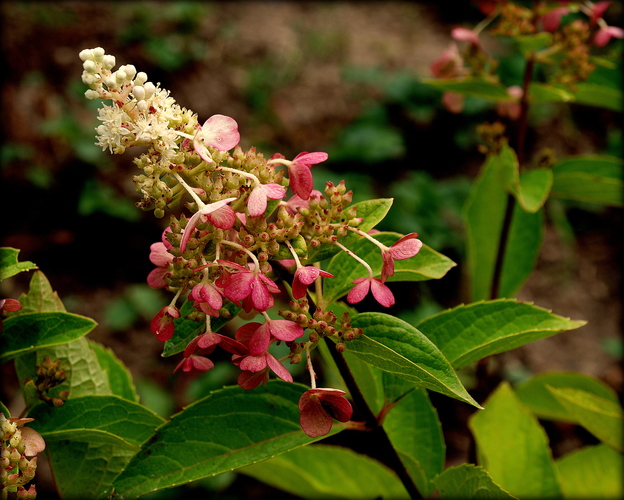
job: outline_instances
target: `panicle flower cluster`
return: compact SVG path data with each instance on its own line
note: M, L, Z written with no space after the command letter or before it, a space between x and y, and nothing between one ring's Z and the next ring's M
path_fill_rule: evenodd
M552 68L552 73L549 78L552 83L565 86L575 92L577 83L585 81L597 67L591 57L591 50L595 47L603 47L613 38L624 38L623 28L608 25L602 16L613 2L609 1L594 2L588 1L553 1L537 2L533 9L505 0L482 0L476 2L487 18L473 28L457 27L451 31L452 43L431 66L431 72L436 78L449 79L459 79L473 77L496 83L500 81L495 72L498 62L488 54L481 41L483 31L495 36L512 37L522 37L543 36L539 41L545 44L533 54L534 60ZM520 117L520 101L523 97L523 90L517 86L512 86L508 88L509 99L498 102L497 111L500 116L514 120ZM453 92L444 92L442 103L449 112L460 113L464 106L464 95Z
M32 483L27 490L24 486L34 479L37 466L37 454L45 449L45 443L42 437L32 428L23 425L34 420L30 418L6 418L4 413L0 413L0 491L3 498L7 498L8 492L17 492L17 498L24 499L36 499L36 487Z
M159 241L151 245L149 259L156 266L147 279L149 286L166 289L174 294L172 302L161 309L150 325L158 340L169 341L176 333L176 323L183 319L178 303L184 296L193 310L185 317L203 323L198 335L177 341L188 342L176 371L209 370L215 365L208 357L218 346L231 354L231 362L241 370L237 383L246 390L268 381L270 371L286 382L293 379L282 361L301 362L301 353L314 348L321 338L328 337L344 350L345 342L360 336L361 330L352 327L347 313L339 319L330 311L317 310L309 314L308 287L315 286L318 299L322 293L321 279L334 277L315 263L315 256L333 247L354 257L366 270L346 299L353 304L360 301L370 292L383 305L389 307L395 300L385 282L394 272L394 261L416 256L422 245L416 234L407 235L389 248L357 227L362 223L343 180L337 185L327 182L323 193L315 190L311 167L328 159L325 152L302 152L290 160L279 153L267 158L253 147L244 152L239 145L240 136L235 119L216 114L200 125L195 114L178 106L168 92L151 83L130 64L113 71L115 59L100 48L82 50L83 82L89 86L85 97L111 101L99 110L98 145L117 154L136 144L149 147L134 162L144 172L133 179L137 190L144 198L136 205L162 218L165 209L183 203L191 215L172 216ZM381 276L376 278L369 264L340 243L351 232L367 238L379 247L384 261ZM242 310L249 317L260 314L264 322L248 322L238 329L233 338L213 332L211 318L228 319ZM271 319L267 313L286 290L291 291L290 309L278 312L283 319ZM280 361L270 352L270 345L282 342L290 347L291 353ZM302 418L302 428L311 435L320 431L315 418ZM310 401L336 401L336 395L324 397L317 389ZM301 412L318 412L319 404L307 402ZM342 404L339 411L325 414L343 418L348 414Z

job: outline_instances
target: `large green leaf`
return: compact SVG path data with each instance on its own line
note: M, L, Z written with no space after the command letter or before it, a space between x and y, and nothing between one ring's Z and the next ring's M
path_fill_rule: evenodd
M440 498L452 500L459 499L486 499L493 498L503 500L516 498L503 489L494 482L486 470L482 467L466 463L458 466L449 468L433 480L434 483L440 494Z
M128 369L112 350L94 342L89 342L89 346L95 353L100 366L107 375L112 394L123 398L133 402L138 402L138 396L133 382L131 373Z
M31 313L23 314L6 319L3 324L3 329L0 335L0 362L5 362L15 357L43 348L62 344L73 341L82 337L91 331L96 325L95 321L87 317L65 312L43 312L41 313Z
M575 95L566 89L538 82L534 82L530 84L529 93L529 98L532 104L539 104L547 102L571 102L575 100Z
M0 247L0 281L4 280L21 272L32 270L37 268L36 264L29 261L18 262L18 255L21 250L9 247Z
M611 499L624 498L624 482L621 474L624 469L624 457L607 445L600 444L595 446L588 446L574 451L564 456L556 461L556 466L562 489L564 498L572 500L583 499Z
M112 485L116 492L126 498L135 498L152 491L159 490L242 467L261 461L310 443L314 441L303 433L299 424L298 400L307 387L298 384L279 381L272 381L249 392L234 386L213 392L208 396L190 405L157 430L156 434L142 446L141 450L115 480ZM342 429L341 425L335 424L334 432Z
M494 482L511 494L519 498L560 498L561 494L554 463L548 443L548 437L535 416L522 405L507 382L502 382L485 403L485 410L472 415L469 421L469 426L476 440L479 462L489 473Z
M452 92L468 96L477 97L488 100L497 101L504 101L510 99L507 89L504 85L477 78L466 78L462 79L422 79L423 83L445 92Z
M362 231L367 232L374 228L377 224L383 220L390 209L393 201L392 199L383 198L363 201L353 204L357 209L356 217L364 219L358 227ZM341 251L336 245L323 244L317 250L309 249L307 263L319 262L331 257ZM355 241L359 239L359 235L351 232L339 240L344 246L349 246Z
M441 279L455 264L451 259L424 245L416 256L407 259L395 261L395 274L388 278L387 282L402 281L421 281L431 279ZM332 302L347 294L353 286L353 281L367 274L366 269L356 260L344 252L342 252L332 258L326 270L336 277L324 280L323 297L327 303ZM380 276L383 263L381 249L366 238L362 238L351 245L350 249L370 265L376 278ZM375 233L374 238L384 245L389 247L402 237L399 233Z
M353 326L360 328L365 332L359 338L349 342L346 349L373 366L426 388L460 400L475 406L480 407L464 388L450 364L436 346L419 331L404 321L386 314L369 312L356 315L352 319Z
M577 90L574 96L577 103L606 108L615 111L620 112L624 111L624 96L621 89L611 87L589 82L581 82L577 84Z
M619 158L603 155L586 155L565 159L556 164L553 168L554 179L552 189L552 196L564 199L596 203L611 206L624 207L624 161Z
M239 471L299 497L313 500L321 498L362 500L367 499L407 499L409 496L398 478L393 472L377 461L346 448L337 446L317 444L293 450L266 461L251 465Z
M429 399L425 389L417 389L406 396L388 413L383 423L383 427L409 473L423 497L427 498L433 491L432 479L443 471L445 457L445 445L441 426L435 409Z
M600 440L621 452L624 448L624 412L618 401L609 400L579 389L569 388L548 388L562 406L568 410L572 417L576 421Z
M564 331L577 328L584 325L586 321L576 321L556 315L545 309L526 303L519 302L513 299L499 299L492 301L472 303L441 312L420 322L416 327L436 345L456 370L489 355L507 351L528 343L560 333Z
M617 403L618 399L617 395L613 389L599 379L575 372L551 372L538 374L515 388L516 393L521 402L530 409L539 419L546 419L559 420L572 423L578 423L578 419L563 406L548 388L567 388L578 389L608 400Z

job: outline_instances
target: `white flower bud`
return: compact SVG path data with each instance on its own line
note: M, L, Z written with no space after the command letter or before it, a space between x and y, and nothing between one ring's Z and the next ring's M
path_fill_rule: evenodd
M115 76L111 74L112 75L110 75L103 79L104 84L108 87L109 91L111 89L115 89L117 86L117 82Z
M99 98L99 94L97 91L90 89L85 92L85 98L87 98L89 100L93 100Z
M135 85L143 85L146 81L147 83L148 78L147 74L144 72L140 72L138 73L137 73L134 81L135 83Z
M105 54L105 53L104 49L100 47L95 47L97 48L92 49L93 58L96 62L100 62L102 61Z
M134 65L123 65L118 69L125 72L127 76L130 80L136 75L137 71Z
M79 54L80 59L83 61L85 61L93 58L93 51L90 49L83 49Z
M104 68L109 69L113 68L116 64L116 60L114 56L110 55L105 55L103 58L102 63Z
M117 82L117 83L121 84L125 82L127 78L126 72L119 70L114 73L114 75Z
M87 85L91 85L95 83L97 79L96 75L85 72L82 75L82 82L86 84Z
M147 82L143 87L145 91L145 98L148 99L153 96L154 92L155 92L156 88L153 83L149 82Z
M138 110L142 112L147 112L149 108L149 107L148 103L144 100L140 100L137 105Z
M83 69L89 73L95 73L97 70L97 64L91 60L86 60L83 64Z
M145 99L145 89L141 86L137 86L133 87L132 92L134 96L137 100L141 101Z

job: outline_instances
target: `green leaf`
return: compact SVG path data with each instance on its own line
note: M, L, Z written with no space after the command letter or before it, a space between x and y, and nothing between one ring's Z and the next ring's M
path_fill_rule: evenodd
M440 279L456 264L450 259L424 244L419 253L415 256L408 259L395 261L395 274L388 278L387 282L404 281L421 281L431 279ZM323 297L328 304L347 294L353 286L353 281L367 273L366 269L356 260L343 251L333 257L326 270L336 277L324 280ZM375 277L380 277L383 263L381 249L365 237L350 245L350 249L370 265ZM383 244L389 247L403 236L397 233L377 233L373 237Z
M392 205L393 199L376 199L372 200L368 200L353 204L357 209L356 218L364 218L358 227L362 231L367 232L374 228L377 224L383 220ZM317 250L309 249L307 263L319 262L331 257L341 251L336 245L323 244ZM350 233L338 241L347 247L361 237L354 233ZM346 210L352 207L348 207Z
M594 83L586 82L581 82L577 84L577 90L574 96L577 103L600 107L612 110L618 112L624 111L624 97L621 89L611 87Z
M553 372L537 374L515 388L516 393L521 402L533 412L540 419L558 420L573 423L578 423L578 419L565 408L561 404L548 388L570 388L582 390L600 397L614 402L618 401L617 395L611 387L597 378L574 372Z
M529 89L529 98L532 104L539 104L549 102L571 102L575 100L575 95L566 89L538 82L531 82Z
M438 419L437 413L424 389L418 389L405 396L387 415L383 423L383 427L394 447L399 453L409 473L423 497L427 498L434 491L430 480L442 472L445 459L445 445L441 425Z
M404 321L385 313L360 313L353 317L351 322L354 327L362 328L364 332L359 338L348 342L347 350L373 366L421 386L460 400L472 405L479 407L463 386L449 363L436 346L419 331Z
M100 366L107 375L112 394L123 398L133 402L138 402L139 400L132 378L130 371L128 369L112 350L94 342L89 341L89 346L95 353Z
M18 262L18 255L21 250L10 247L0 247L0 281L4 280L21 272L32 270L38 268L35 264L29 261Z
M617 401L612 401L595 395L579 389L567 388L559 388L547 387L558 401L573 417L581 425L600 440L621 452L624 448L624 411Z
M307 246L305 240L302 235L297 235L295 238L290 240L290 243L295 251L295 252L300 259L306 259L308 251ZM281 244L277 253L273 255L272 260L288 260L293 258L292 254L290 250L287 246L283 244L282 246Z
M241 473L251 476L270 485L302 498L311 499L350 499L357 500L385 498L390 499L405 499L410 498L396 475L390 470L376 460L343 447L318 444L299 448L266 461L251 465L240 470Z
M602 155L588 155L574 157L562 160L553 167L553 177L552 196L564 199L596 203L609 206L624 207L624 161L619 158Z
M126 498L135 498L144 494L235 469L272 457L315 441L303 433L299 424L298 400L307 387L298 384L279 381L270 382L249 392L237 387L230 387L213 392L207 397L197 401L172 417L170 421L158 429L155 435L143 445L141 450L112 484L116 492ZM343 427L338 424L334 424L334 433Z
M511 494L519 498L559 498L561 494L554 463L548 443L548 437L535 416L522 405L507 382L502 382L485 403L485 410L473 414L469 421L469 426L476 440L479 463L488 471L494 482Z
M452 467L443 472L440 476L436 477L433 481L440 493L440 498L455 500L453 499L493 498L502 500L516 498L503 489L494 482L486 470L482 467L466 463L455 467Z
M541 32L540 33L527 35L514 36L513 39L516 43L521 53L526 57L537 51L541 50L547 47L551 44L553 36L550 32Z
M5 362L17 356L43 348L63 344L82 337L92 330L97 325L94 320L75 314L63 312L44 312L40 313L28 313L6 319L3 324L3 329L0 335L1 342L0 362Z
M493 301L481 302L458 306L421 321L416 327L436 345L456 370L490 355L510 350L525 344L557 334L567 330L574 329L584 325L586 321L576 321L556 315L547 310L528 303L519 302L514 299L498 299Z
M382 410L385 400L384 396L383 375L386 373L365 362L355 355L347 350L343 354L344 358L348 365L351 373L357 382L360 390L371 410L374 414L378 414Z
M537 212L544 204L548 198L553 181L553 174L550 169L536 168L522 173L519 180L520 186L519 195L519 201L525 211L532 213Z
M169 357L184 351L190 341L192 341L196 336L205 331L206 327L205 322L199 322L185 318L193 309L193 301L190 300L185 302L180 309L181 317L178 319L174 319L175 331L171 339L165 342L162 355L164 357ZM212 331L216 332L227 323L243 309L232 302L228 302L222 307L229 312L230 317L222 316L218 318L211 318L211 327Z
M605 444L600 444L595 446L588 446L572 452L557 460L556 465L563 493L563 498L572 500L581 499L609 499L624 498L624 490L622 478L622 472L624 468L624 457Z
M464 79L422 79L423 83L444 92L452 92L468 96L476 97L492 101L502 101L510 99L507 89L504 85L475 78L466 78Z

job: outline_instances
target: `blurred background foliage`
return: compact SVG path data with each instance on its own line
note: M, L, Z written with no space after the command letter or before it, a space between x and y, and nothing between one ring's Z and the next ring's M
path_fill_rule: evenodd
M79 50L100 46L117 57L117 64L133 64L168 91L181 105L197 112L201 121L216 113L232 116L239 122L242 148L254 146L268 157L278 151L290 159L303 151L328 151L331 160L312 169L318 189L344 178L356 201L378 197L394 197L394 205L379 229L403 233L418 232L423 241L460 264L439 282L391 283L398 300L391 313L411 322L468 300L462 266L465 255L462 207L484 156L478 153L477 124L497 119L493 106L477 98L467 98L463 114L451 114L440 105L441 94L420 81L430 75L429 66L450 43L450 29L456 25L473 26L483 17L470 2L456 3L451 10L438 2L5 2L1 3L3 73L0 166L2 213L2 245L21 249L20 259L33 261L44 271L70 311L95 318L100 325L91 338L111 347L134 373L143 402L165 416L235 378L229 363L222 363L204 376L170 373L179 359L160 358L161 344L149 333L149 321L170 297L147 286L149 244L159 240L164 223L134 207L137 197L132 184L134 150L115 157L94 146L97 102L84 100ZM513 380L547 369L576 370L599 377L621 390L621 243L621 211L571 202L550 206L550 226L536 273L519 295L565 316L589 320L578 341L558 336L496 358ZM585 153L622 154L621 114L605 109L554 103L533 108L528 146L534 152L547 145L560 157ZM505 85L518 84L523 70L522 61L502 44L492 46L502 56L499 72ZM27 276L4 282L0 295L17 297L27 286ZM199 485L223 491L233 476L224 475ZM608 22L617 26L623 10L617 1L608 13ZM462 452L461 435L448 453ZM608 78L612 85L621 86L611 73ZM622 51L619 40L609 50ZM593 78L605 80L599 69Z

